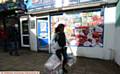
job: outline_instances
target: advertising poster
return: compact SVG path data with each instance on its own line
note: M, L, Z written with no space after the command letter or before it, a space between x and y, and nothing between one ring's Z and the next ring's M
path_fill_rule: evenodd
M103 21L104 21L102 14L101 16L101 11L91 11L93 12L87 11L89 12L81 12L68 14L66 13L65 15L55 16L51 16L51 26L52 36L54 35L54 31L56 26L60 23L66 24L65 25L65 32L67 40L72 46L85 47L103 47L103 37L104 29L104 25Z
M38 48L48 48L48 22L43 20L37 20L38 27L37 31L38 35Z
M61 23L65 24L65 31L64 29L66 36L67 40L70 44L72 46L76 46L76 42L77 44L76 39L74 32L75 34L74 30L75 32L75 27L76 25L80 25L81 19L77 19L80 18L80 14L73 14L69 15L65 14L67 15L53 16L51 18L51 28L52 34L50 35L54 36L55 29L59 23Z
M67 6L76 5L82 3L96 2L103 1L101 0L24 0L27 2L26 5L28 9L28 10L36 8L38 9L42 9L55 8L63 7Z
M54 6L55 1L53 0L29 0L27 4L26 4L28 9L35 9L33 8L42 9L55 7Z
M77 44L78 46L93 47L103 47L103 35L104 31L103 33L104 29L104 24L103 26L104 22L103 24L104 20L103 22L103 16L101 15L101 11L96 11L92 12L84 12L80 14L82 20L81 24L82 22L82 25L78 27L75 28L78 29L79 29L79 34L76 34L76 38L78 39Z

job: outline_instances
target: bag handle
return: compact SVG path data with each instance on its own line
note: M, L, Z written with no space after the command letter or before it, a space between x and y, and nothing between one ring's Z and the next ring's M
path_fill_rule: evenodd
M72 54L73 54L73 52L69 42L67 38L66 40L68 44L68 48L69 47Z
M72 49L70 45L67 46L69 47L72 54L73 54L73 53Z

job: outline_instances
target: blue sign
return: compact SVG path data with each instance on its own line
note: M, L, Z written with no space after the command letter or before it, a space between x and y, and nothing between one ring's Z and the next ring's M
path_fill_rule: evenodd
M27 7L28 11L31 10L29 11L33 10L31 11L36 11L36 9L40 9L38 10L43 9L45 9L48 8L46 9L51 8L57 8L59 6L60 7L69 6L73 4L76 5L74 4L78 5L76 4L87 2L87 3L92 2L96 2L101 1L103 0L26 0L24 1Z
M46 8L50 8L54 7L55 1L53 0L30 0L24 3L26 4L28 10L36 8L40 8L38 9L42 8L40 9Z
M48 22L46 21L41 20L37 20L38 27L37 30L38 39L37 37L38 41L38 48L48 48Z

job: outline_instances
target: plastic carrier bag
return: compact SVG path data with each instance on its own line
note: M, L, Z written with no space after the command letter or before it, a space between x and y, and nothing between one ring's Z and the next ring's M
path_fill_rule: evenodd
M55 50L61 49L61 48L58 43L58 41L55 41L55 38L58 38L57 32L56 35L55 33L51 42L51 53L55 53L57 51Z
M62 63L61 62L57 56L55 55L57 54L52 54L45 64L45 68L47 68L49 70L53 70L58 66Z
M46 69L44 70L44 74L63 74L63 72L61 68L57 68L54 70L50 71Z
M71 54L68 54L68 63L67 61L68 66L72 66L75 62L76 64L76 56L73 55L73 53L69 53Z
M58 57L57 58L56 54L52 54L45 64L44 67L45 68L44 71L45 74L62 74L62 64Z
M68 50L68 47L71 52L69 53L67 53L67 62L68 66L72 66L75 62L76 64L76 60L77 60L75 55L73 53L72 49L70 45L68 45L67 48Z
M51 46L51 53L55 53L58 49L62 49L61 48L58 43L57 40L56 42L54 41L52 41Z

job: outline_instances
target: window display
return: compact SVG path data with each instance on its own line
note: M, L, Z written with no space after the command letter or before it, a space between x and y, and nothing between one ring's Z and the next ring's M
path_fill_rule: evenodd
M103 47L103 41L104 27L104 23L103 14L101 10L96 10L94 11L89 11L83 12L71 13L67 14L67 13L64 15L56 16L52 16L51 19L51 26L52 34L53 36L55 27L58 23L62 23L66 25L65 28L66 37L69 42L72 46L87 47Z

